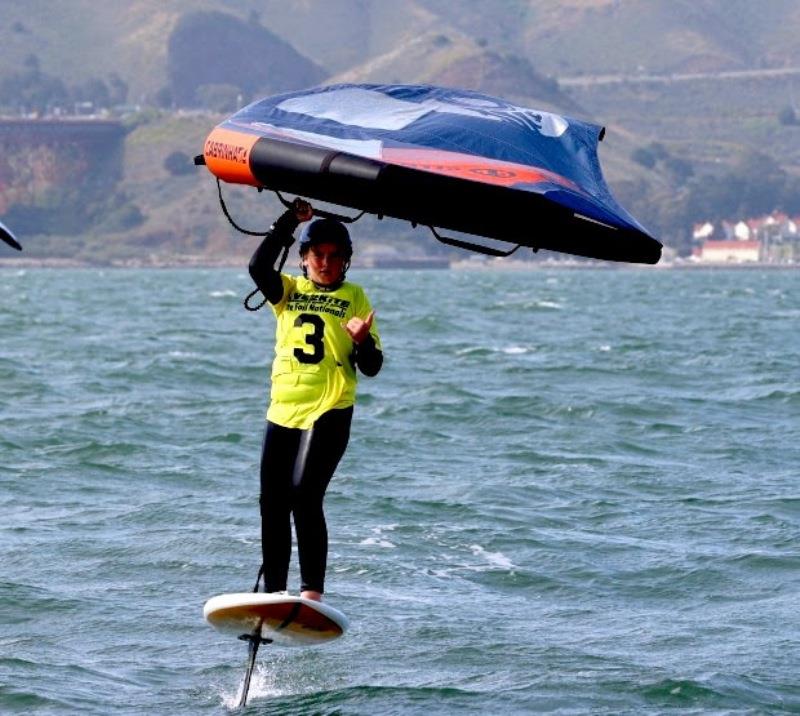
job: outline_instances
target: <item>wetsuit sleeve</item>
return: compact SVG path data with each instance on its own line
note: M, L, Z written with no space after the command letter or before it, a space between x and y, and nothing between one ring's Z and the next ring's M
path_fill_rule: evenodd
M380 371L383 361L383 355L382 350L377 347L374 337L370 334L363 341L355 346L354 353L355 364L364 375L368 377L373 377Z
M299 223L293 211L289 210L284 213L270 228L265 237L254 253L249 264L249 273L258 288L271 304L278 304L283 297L284 287L279 271L275 269L275 264L282 251L290 246L294 241L293 233Z

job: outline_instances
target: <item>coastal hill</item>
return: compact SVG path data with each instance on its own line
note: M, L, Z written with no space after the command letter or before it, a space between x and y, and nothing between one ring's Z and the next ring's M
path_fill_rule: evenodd
M735 0L559 0L407 0L400 4L377 0L310 0L294 3L272 0L241 0L223 3L206 0L131 0L123 5L83 0L62 3L55 0L5 0L0 36L4 51L0 57L0 76L19 68L28 52L38 54L44 68L77 81L114 71L130 85L131 99L137 102L161 89L167 82L169 37L186 15L202 11L223 13L255 27L256 23L291 45L298 53L333 75L358 67L401 46L410 39L429 33L451 36L457 31L500 53L520 55L546 76L560 76L713 71L800 65L800 48L796 31L800 24L800 6L793 0L771 0L765 4Z
M367 0L284 2L257 0L219 3L208 0L133 0L123 5L90 1L6 0L0 34L0 113L8 116L84 111L119 120L125 131L115 161L123 156L123 169L104 202L95 196L79 222L60 220L75 204L76 181L65 187L43 181L43 192L21 192L11 164L0 172L0 210L8 219L19 217L32 239L25 242L27 254L102 260L151 257L154 262L190 256L202 261L246 254L253 244L232 235L216 207L216 190L206 171L188 166L210 128L241 103L275 92L328 82L422 82L467 87L607 126L600 157L609 183L619 200L668 243L687 252L693 221L728 218L742 207L741 192L754 195L763 176L771 181L765 201L779 204L753 210L800 212L800 120L796 111L800 80L800 5L793 0L757 4L734 0L414 0L398 3ZM279 206L274 199L232 187L229 200L244 222L267 227ZM396 245L397 236L409 237L408 228L391 222L371 223L365 229L375 242ZM415 231L408 250L430 253L440 248ZM42 172L52 163L45 150L37 151Z

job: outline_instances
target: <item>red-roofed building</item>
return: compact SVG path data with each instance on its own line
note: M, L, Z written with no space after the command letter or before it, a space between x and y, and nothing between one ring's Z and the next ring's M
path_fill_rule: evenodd
M694 261L713 263L740 263L759 262L787 264L800 262L800 217L791 218L784 213L774 212L769 215L737 221L722 221L716 226L710 221L693 226L693 236L696 245L692 255Z

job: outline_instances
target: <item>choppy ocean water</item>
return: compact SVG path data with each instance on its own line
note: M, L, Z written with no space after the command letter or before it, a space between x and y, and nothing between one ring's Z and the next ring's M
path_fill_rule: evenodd
M800 713L800 273L789 271L540 270L528 272L352 272L375 303L387 360L380 377L362 380L351 446L328 492L327 511L331 539L328 600L348 614L353 627L345 638L326 647L292 650L263 647L246 714L655 713L740 714ZM215 593L250 590L259 563L257 467L273 329L270 313L248 314L239 303L250 287L244 270L27 270L3 269L0 283L0 712L40 714L223 714L231 710L244 668L245 646L219 635L202 621L202 603Z

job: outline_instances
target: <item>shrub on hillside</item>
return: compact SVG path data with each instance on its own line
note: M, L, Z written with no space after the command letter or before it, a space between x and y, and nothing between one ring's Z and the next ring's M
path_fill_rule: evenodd
M654 168L657 162L657 159L654 153L649 149L645 147L637 147L631 154L631 159L642 166L649 169Z
M174 151L167 156L164 161L164 168L173 176L177 176L186 175L194 172L194 165L192 160L186 153L179 151Z
M785 126L792 126L800 124L800 120L794 107L790 106L784 106L779 113L779 122Z

